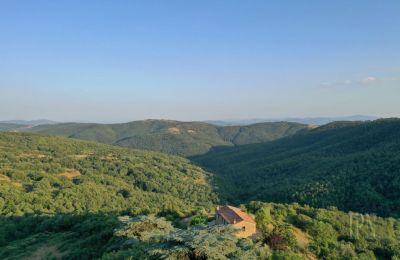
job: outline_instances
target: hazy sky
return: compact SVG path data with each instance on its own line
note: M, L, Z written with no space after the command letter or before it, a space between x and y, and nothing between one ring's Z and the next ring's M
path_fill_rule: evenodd
M400 116L400 0L286 1L250 1L228 0L175 1L169 0L147 1L95 1L14 0L0 2L0 120L44 118L63 121L84 120L111 122L151 118L190 120L301 116L334 116L360 114L383 116Z

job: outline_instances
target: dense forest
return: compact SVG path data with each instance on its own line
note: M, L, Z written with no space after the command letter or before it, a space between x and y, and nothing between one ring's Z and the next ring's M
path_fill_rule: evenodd
M21 216L25 214L59 213L108 212L155 213L163 211L178 214L182 214L194 211L200 208L210 208L217 199L208 182L209 175L200 168L190 164L186 159L154 152L132 150L88 142L71 140L59 137L49 137L30 134L0 133L0 214L5 215Z
M120 124L100 124L68 123L52 125L42 125L22 130L24 131L54 135L58 135L66 137L92 141L126 147L158 151L176 155L187 156L206 153L210 148L218 146L227 146L248 144L269 141L294 134L310 127L303 124L285 122L263 123L245 126L216 126L211 124L199 122L183 122L167 120L146 120Z
M293 204L282 204L251 202L240 206L255 217L259 232L255 239L237 239L235 231L228 226L207 227L207 222L212 220L218 197L210 183L213 176L182 158L155 152L134 150L89 142L44 135L21 133L0 133L0 259L7 259L221 259L398 259L400 255L400 224L399 219L340 212L335 208L319 209Z
M350 210L367 213L376 213L383 216L400 217L400 119L387 119L364 123L358 122L336 122L321 127L272 142L234 147L215 149L207 154L192 158L199 164L216 174L215 181L218 187L220 196L225 200L235 203L257 200L281 202L297 202L318 207L336 206L343 210Z

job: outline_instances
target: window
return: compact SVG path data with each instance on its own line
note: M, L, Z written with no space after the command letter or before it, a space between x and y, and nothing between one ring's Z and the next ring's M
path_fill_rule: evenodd
M244 225L242 228L242 231L245 231L246 229L246 227Z

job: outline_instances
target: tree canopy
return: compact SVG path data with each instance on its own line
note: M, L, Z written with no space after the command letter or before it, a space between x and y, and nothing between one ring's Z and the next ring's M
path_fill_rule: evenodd
M219 194L222 199L232 203L240 203L255 200L283 202L296 202L319 207L335 206L346 211L350 210L367 213L376 213L383 216L400 217L400 119L387 119L364 123L360 122L336 122L308 131L270 142L226 148L215 149L207 154L191 158L197 163L215 174L215 184L219 190Z

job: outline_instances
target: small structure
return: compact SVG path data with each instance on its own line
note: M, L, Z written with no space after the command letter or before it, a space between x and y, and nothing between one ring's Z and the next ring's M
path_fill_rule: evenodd
M217 208L215 223L217 225L231 225L235 228L240 229L236 235L241 238L246 238L252 236L256 234L256 223L254 219L246 213L239 208L234 207L228 205Z

